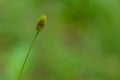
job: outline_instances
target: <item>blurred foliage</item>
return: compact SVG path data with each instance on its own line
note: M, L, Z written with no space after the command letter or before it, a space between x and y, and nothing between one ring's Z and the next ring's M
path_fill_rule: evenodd
M36 31L35 28L37 19L39 16L44 14L48 16L48 23L45 29L40 34L32 51L27 65L24 72L23 80L120 80L120 56L119 58L120 48L120 2L119 0L0 0L0 80L16 80L22 63L33 37L34 37Z

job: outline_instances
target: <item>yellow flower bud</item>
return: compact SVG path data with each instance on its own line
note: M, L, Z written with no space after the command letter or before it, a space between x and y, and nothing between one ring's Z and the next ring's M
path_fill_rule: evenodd
M39 31L43 29L44 28L47 21L47 17L44 15L42 15L39 19L37 23L36 30Z

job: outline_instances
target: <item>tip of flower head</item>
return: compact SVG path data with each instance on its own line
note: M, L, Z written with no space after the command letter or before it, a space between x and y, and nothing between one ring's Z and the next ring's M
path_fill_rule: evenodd
M37 23L36 30L39 31L43 29L44 28L47 21L47 16L43 15L41 16L39 17L41 18L39 18Z

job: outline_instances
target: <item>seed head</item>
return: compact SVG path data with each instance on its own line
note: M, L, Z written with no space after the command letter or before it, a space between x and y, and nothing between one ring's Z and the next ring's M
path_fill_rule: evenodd
M47 17L44 15L42 15L38 20L36 28L37 32L38 31L42 30L45 26L47 21Z

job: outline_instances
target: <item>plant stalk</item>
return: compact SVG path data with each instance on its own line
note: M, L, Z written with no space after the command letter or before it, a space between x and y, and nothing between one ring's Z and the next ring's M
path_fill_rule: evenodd
M20 70L19 77L18 75L18 80L22 80L21 79L23 72L25 66L27 62L32 48L39 33L39 31L37 31L35 36L29 48L24 61Z

